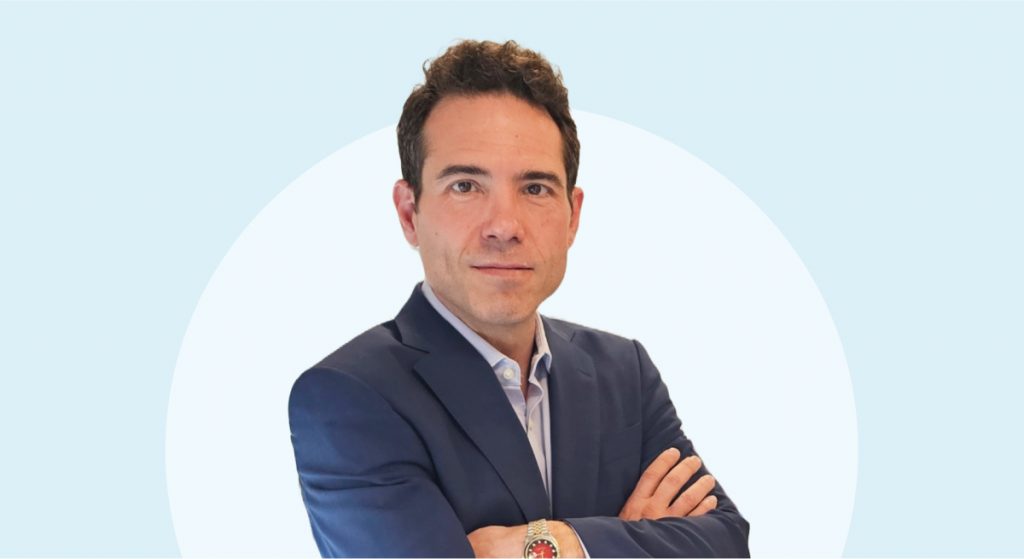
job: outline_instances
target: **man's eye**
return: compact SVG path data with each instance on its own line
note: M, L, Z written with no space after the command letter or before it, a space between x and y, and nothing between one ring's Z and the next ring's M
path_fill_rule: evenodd
M473 183L469 181L459 181L454 183L451 188L457 192L462 193L470 193L473 189Z
M535 183L527 186L526 189L527 193L534 195L539 195L546 194L547 190L545 186L540 184Z

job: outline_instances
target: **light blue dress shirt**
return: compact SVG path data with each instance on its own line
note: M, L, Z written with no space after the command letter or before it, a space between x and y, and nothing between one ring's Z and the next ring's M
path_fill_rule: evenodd
M530 364L529 385L525 399L521 387L521 369L516 361L506 356L481 337L451 312L434 294L428 283L424 280L421 291L434 309L462 335L481 355L492 368L528 438L551 505L551 462L550 411L548 393L548 377L552 358L543 323L538 313L536 317L537 323L534 352ZM590 558L587 548L577 533L584 556ZM567 524L575 532L571 524Z
M528 437L550 504L551 500L551 464L550 413L548 393L548 380L551 356L543 324L538 313L536 319L535 350L531 359L527 393L525 399L521 387L521 370L518 363L502 353L476 333L444 306L424 280L422 288L425 297L438 313L448 322L481 354L493 370L521 424Z

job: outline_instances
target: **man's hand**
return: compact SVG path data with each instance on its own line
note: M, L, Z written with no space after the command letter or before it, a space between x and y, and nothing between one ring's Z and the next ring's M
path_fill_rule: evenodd
M716 484L711 474L703 476L677 498L675 498L681 489L698 470L701 464L699 457L691 456L679 462L680 452L675 448L669 448L654 460L640 478L634 490L619 513L619 518L625 520L656 519L672 516L700 516L715 508L717 504L717 498L709 494Z
M488 526L480 528L468 534L469 541L477 558L488 557L522 557L524 549L527 530L527 524L509 527L499 526ZM558 543L560 557L571 558L582 558L583 554L579 540L572 528L563 522L549 520L547 524L549 530Z

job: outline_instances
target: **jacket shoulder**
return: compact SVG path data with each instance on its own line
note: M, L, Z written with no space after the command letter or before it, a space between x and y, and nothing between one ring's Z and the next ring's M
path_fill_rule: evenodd
M628 338L602 330L555 318L544 317L545 321L558 333L576 345L585 346L599 346L623 349L634 351L634 341Z
M358 369L379 361L387 361L387 356L392 355L396 352L405 352L419 353L414 349L408 347L401 343L399 334L393 320L373 327L360 334L325 357L313 367L316 368L328 368L342 370Z
M293 385L293 392L302 385L316 385L339 376L347 376L368 386L379 386L382 382L387 383L388 379L411 370L413 363L422 355L421 351L403 344L393 320L373 327L360 334L325 357L300 375Z

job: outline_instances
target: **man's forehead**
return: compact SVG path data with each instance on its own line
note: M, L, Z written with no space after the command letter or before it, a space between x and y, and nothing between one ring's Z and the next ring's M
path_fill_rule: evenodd
M489 94L487 95L445 97L430 113L423 129L424 167L430 167L433 173L442 173L451 166L476 167L489 173L500 171L504 173L511 171L518 173L537 172L557 173L564 182L563 145L561 133L554 121L546 111L509 94Z

